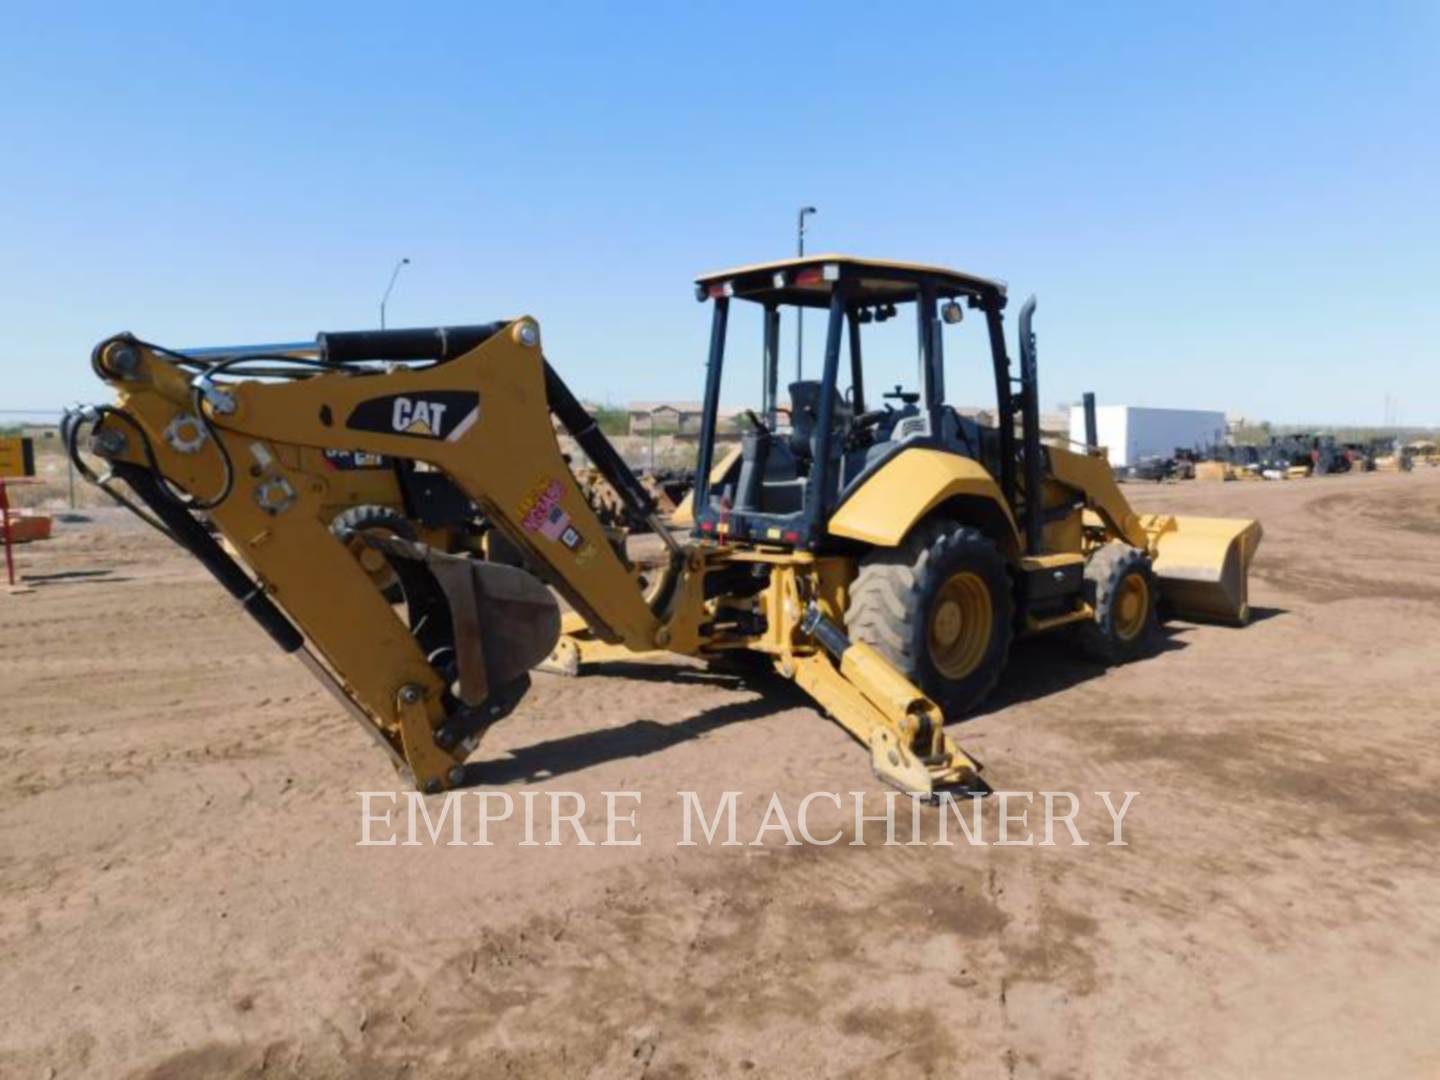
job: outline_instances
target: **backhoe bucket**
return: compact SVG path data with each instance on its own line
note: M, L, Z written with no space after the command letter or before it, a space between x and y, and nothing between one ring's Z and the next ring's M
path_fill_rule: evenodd
M366 541L395 555L423 561L444 593L450 611L458 677L458 697L468 705L479 706L545 660L556 647L562 623L555 595L536 577L520 568L448 554L418 543L392 537L366 537Z
M1248 570L1263 533L1259 521L1245 519L1144 515L1140 519L1155 552L1153 568L1163 597L1181 617L1229 622L1242 625L1249 620L1248 589Z

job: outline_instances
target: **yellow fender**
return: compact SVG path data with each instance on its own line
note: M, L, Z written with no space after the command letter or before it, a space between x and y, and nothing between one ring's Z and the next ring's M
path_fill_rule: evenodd
M1021 545L1016 523L998 485L983 466L973 460L940 450L916 448L903 451L884 465L839 507L828 523L829 534L881 547L897 547L913 526L944 503L963 498L970 513L977 516L1008 556L1019 557Z

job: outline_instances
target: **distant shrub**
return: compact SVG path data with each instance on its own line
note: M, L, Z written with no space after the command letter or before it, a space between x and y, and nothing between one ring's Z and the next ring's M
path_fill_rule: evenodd
M629 416L625 409L606 405L596 407L591 411L600 430L607 435L611 436L626 435L629 430Z

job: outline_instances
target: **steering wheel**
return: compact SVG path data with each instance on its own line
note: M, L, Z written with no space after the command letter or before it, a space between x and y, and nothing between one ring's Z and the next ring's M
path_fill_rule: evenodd
M912 405L917 403L921 395L917 392L910 392L904 391L901 385L897 384L893 391L889 391L882 394L882 398L889 399L896 399L901 401L906 405Z

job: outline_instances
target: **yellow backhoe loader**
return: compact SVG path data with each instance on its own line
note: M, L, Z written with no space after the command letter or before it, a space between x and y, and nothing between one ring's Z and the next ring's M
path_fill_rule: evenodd
M825 255L703 275L696 296L713 308L696 488L675 517L691 528L683 543L656 519L654 502L545 358L533 318L448 328L322 333L311 343L175 352L122 333L97 345L91 363L119 400L68 415L63 435L82 472L198 557L285 651L296 654L422 790L434 792L466 782L464 763L489 726L515 708L539 663L570 670L619 655L659 650L714 659L747 653L798 684L869 750L876 775L907 792L984 788L979 765L946 735L943 724L977 705L998 680L1014 636L1070 628L1087 648L1110 663L1142 653L1162 600L1180 614L1245 622L1248 568L1261 534L1258 522L1134 514L1115 483L1102 452L1045 446L1040 441L1032 298L1020 311L1018 378L1005 348L1003 283L935 267ZM758 315L762 401L739 448L715 460L730 313L739 300ZM598 520L557 444L556 420L575 440L636 521L646 522L667 544L667 564L648 581ZM946 405L944 346L969 309L977 313L994 374L997 423L981 426ZM861 337L905 308L914 309L918 387L867 399ZM782 311L826 314L822 372L790 383L787 408L777 396ZM108 471L95 476L79 452L82 430ZM482 533L507 547L514 559L481 559Z

